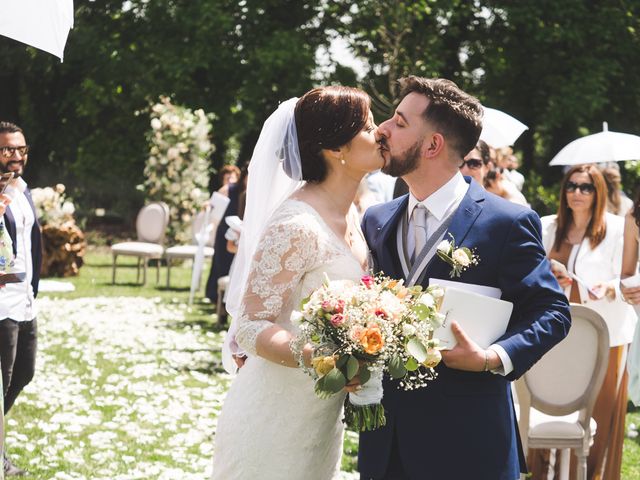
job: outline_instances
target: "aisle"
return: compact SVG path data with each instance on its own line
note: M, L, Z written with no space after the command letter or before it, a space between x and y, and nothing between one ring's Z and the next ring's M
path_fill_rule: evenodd
M207 478L211 467L212 439L216 420L229 378L226 374L212 374L212 368L218 365L213 352L219 352L223 335L204 331L197 326L183 324L186 306L162 304L159 299L127 297L105 297L70 300L54 300L44 297L39 303L39 352L36 376L20 397L8 418L7 443L11 456L31 473L27 478L56 479L128 480L133 479L186 480Z

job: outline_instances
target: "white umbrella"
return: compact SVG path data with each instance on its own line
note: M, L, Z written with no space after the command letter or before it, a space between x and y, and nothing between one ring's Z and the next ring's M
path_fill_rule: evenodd
M609 131L607 122L603 122L603 131L598 133L582 137L573 141L567 145L553 158L549 164L551 166L584 164L587 163L600 163L614 161L635 160L640 158L640 136L616 132Z
M483 129L480 136L481 139L494 148L499 148L513 145L513 144L528 127L524 124L515 118L502 111L487 107L483 107L484 111L483 124Z
M0 34L26 44L53 54L63 60L64 50L69 31L74 25L73 13L73 0L0 0Z

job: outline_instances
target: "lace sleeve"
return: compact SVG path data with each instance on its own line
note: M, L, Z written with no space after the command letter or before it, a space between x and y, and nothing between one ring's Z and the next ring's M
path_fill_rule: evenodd
M256 356L256 339L263 330L273 325L290 300L291 295L306 272L312 269L318 263L320 256L317 233L308 220L300 215L273 221L264 234L254 257L242 303L236 335L236 342L248 353Z

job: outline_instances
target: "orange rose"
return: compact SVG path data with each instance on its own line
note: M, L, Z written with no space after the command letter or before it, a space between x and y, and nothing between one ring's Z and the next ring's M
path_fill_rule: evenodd
M381 350L384 345L384 341L380 330L377 325L364 329L360 335L360 339L359 340L366 353L371 354L375 354Z

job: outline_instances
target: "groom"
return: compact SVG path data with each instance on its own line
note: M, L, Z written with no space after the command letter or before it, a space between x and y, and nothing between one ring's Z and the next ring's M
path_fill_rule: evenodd
M482 128L482 109L478 100L462 91L450 80L413 77L400 79L401 99L394 116L377 127L385 162L384 172L405 179L411 193L391 202L371 207L364 216L363 229L377 269L394 278L414 278L425 287L431 278L449 278L450 266L436 256L424 255L442 239L452 234L456 246L473 248L481 261L462 273L461 282L500 288L503 299L513 303L514 307L506 333L485 351L479 347L454 322L452 327L458 341L457 347L443 352L443 361L436 369L438 377L424 388L411 391L399 390L395 381L386 381L383 402L388 423L384 428L360 435L359 468L362 479L459 480L516 480L526 469L511 396L510 382L518 378L569 332L570 320L568 304L551 272L541 241L541 225L537 213L486 192L478 183L458 173L464 157L476 144ZM424 268L418 272L411 265L416 258Z

